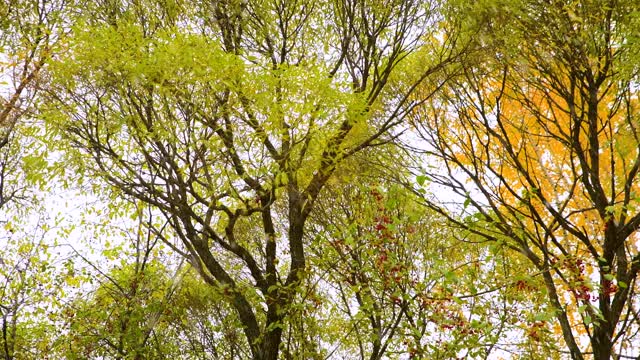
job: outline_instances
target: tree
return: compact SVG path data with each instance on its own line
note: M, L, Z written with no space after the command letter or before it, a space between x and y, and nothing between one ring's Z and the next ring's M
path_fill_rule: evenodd
M94 292L81 294L63 310L68 335L58 341L57 351L59 355L71 359L91 358L120 359L155 359L176 358L182 353L178 339L173 337L166 322L170 319L177 322L181 320L166 315L173 306L175 295L179 288L184 269L180 269L173 279L167 277L168 270L156 261L149 261L140 267L130 264L121 268L115 268L109 273L104 275L105 280ZM200 354L193 352L194 358Z
M77 240L73 250L78 282L82 289L63 307L58 325L64 334L56 341L53 356L75 359L98 357L108 359L158 359L191 358L196 359L249 357L249 348L240 335L241 327L233 310L224 300L224 295L198 277L197 272L182 259L167 255L165 246L149 225L160 220L150 207L141 203L133 204L121 200L111 202L109 207L100 211L90 208L89 216L97 222L83 226L83 231L92 230L86 235L100 239L100 243L79 245ZM103 248L97 261L85 254L88 247Z
M398 149L390 145L368 150L349 160L349 168L358 170L338 173L327 189L336 196L320 199L309 221L311 246L309 260L316 271L310 275L314 291L309 295L316 300L314 317L325 318L325 333L321 334L323 343L332 344L328 353L341 358L376 359L402 357L438 359L463 358L487 358L503 351L522 354L529 358L549 359L545 346L553 347L554 341L539 317L542 312L537 289L542 285L540 277L521 275L514 279L510 277L514 269L521 269L523 263L497 245L489 248L482 242L458 241L459 231L448 224L445 218L421 205L418 198L400 184L407 182L407 163Z
M20 169L24 160L26 171L42 165L43 161L38 162L37 154L27 154L19 149L30 144L21 142L23 137L16 138L16 129L20 124L20 119L24 119L29 112L36 98L36 91L41 71L53 53L61 30L62 15L61 11L65 4L65 1L52 1L31 0L27 1L4 1L0 6L0 95L0 207L15 198L19 199L23 197L24 179L18 179L20 174L32 175L27 171L23 173ZM23 136L34 131L24 126L20 132Z
M414 113L415 124L426 144L425 152L438 161L445 173L426 170L434 185L446 187L458 195L459 202L456 208L427 199L428 204L475 237L501 244L524 256L544 280L549 310L557 322L571 359L583 359L589 353L597 360L639 351L632 341L637 327L637 276L640 269L640 257L636 244L640 214L636 207L640 164L640 141L638 130L638 44L636 34L639 6L638 2L565 1L526 1L468 5L459 12L470 11L466 26L480 26L478 42L491 52L451 70L460 76L436 100ZM588 348L580 340L584 334L589 340Z
M69 50L51 69L52 82L48 95L53 108L48 113L50 143L65 144L69 163L80 173L106 181L118 194L153 205L165 218L182 243L176 247L159 228L157 234L193 265L208 284L222 292L237 314L254 359L277 359L292 304L308 269L304 226L326 183L346 159L365 148L387 143L391 138L389 130L400 123L415 105L407 100L416 87L458 55L454 36L422 60L432 64L399 87L394 77L406 57L420 45L428 46L427 32L436 31L436 4L399 0L376 2L343 0L323 2L289 1L224 1L194 4L148 0L131 3L113 1L95 4L81 17L67 46Z
M171 260L160 255L161 241L145 225L155 220L152 212L139 204L137 208L125 203L107 212L109 224L94 224L93 234L101 237L103 241L115 240L113 244L103 244L102 259L104 264L100 266L73 247L73 255L86 263L84 268L77 266L83 276L77 276L77 282L87 290L79 292L64 307L59 325L65 329L65 335L57 342L56 355L71 359L88 358L124 359L173 358L181 354L180 343L168 329L167 321L182 321L174 317L169 317L187 270L182 262L174 265ZM133 222L119 218L123 208ZM130 242L125 241L128 236L133 237ZM107 227L111 236L105 236ZM85 231L91 227L85 224ZM105 269L110 262L110 269Z
M462 300L453 301L456 285L451 281L444 281L446 272L453 281L455 268L468 260L463 251L447 255L445 250L453 239L446 233L446 227L415 204L410 196L397 186L386 187L367 184L366 180L353 185L341 184L328 187L341 193L341 197L320 201L311 223L316 230L310 259L318 271L314 276L322 302L331 311L326 325L343 329L333 341L340 357L353 358L353 354L359 354L359 359L381 359L400 354L406 354L413 358L444 358L455 356L465 345L455 346L447 330L462 331L468 346L473 347L475 335L462 312ZM439 342L440 354L429 346L437 341L428 328L433 326L438 327L442 336Z
M50 220L38 204L39 197L36 189L44 187L44 173L47 167L46 152L34 136L40 129L29 124L36 99L42 71L53 54L61 29L63 1L47 1L41 0L11 1L0 2L0 227L0 356L4 359L46 359L56 337L45 335L54 333L57 310L69 278L66 266L53 259L48 241Z
M3 228L8 231L1 236L0 258L0 356L4 359L45 359L55 346L56 336L52 336L55 332L57 315L64 293L64 289L68 288L70 276L64 264L55 264L50 249L45 240L46 226L42 220L37 226L19 221L17 216L8 220Z

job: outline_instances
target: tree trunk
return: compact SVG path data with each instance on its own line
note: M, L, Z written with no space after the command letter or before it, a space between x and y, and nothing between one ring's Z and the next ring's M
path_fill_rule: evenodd
M603 323L602 326L596 327L593 336L591 340L592 348L594 355L594 360L610 360L612 355L612 346L613 346L610 335L608 329L610 327Z
M272 329L265 334L265 338L262 343L260 356L255 358L255 360L277 360L279 353L279 347L281 342L282 330L280 327L275 327L277 328Z

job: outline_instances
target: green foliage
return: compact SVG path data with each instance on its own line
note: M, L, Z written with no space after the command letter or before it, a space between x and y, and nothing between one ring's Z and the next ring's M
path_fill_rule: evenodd
M228 2L171 6L154 2L144 3L108 2L91 9L99 14L81 13L64 45L70 50L60 54L50 66L49 103L41 107L47 126L47 141L63 153L68 164L84 171L82 175L102 180L129 199L145 203L164 216L165 224L152 224L149 229L192 264L207 283L223 296L236 311L253 358L276 358L297 297L304 293L303 280L306 269L305 224L321 191L348 158L361 150L393 140L391 131L411 108L407 97L417 86L390 93L386 88L400 64L418 46L423 25L433 13L400 0L382 4L344 1L312 3ZM320 29L340 44L319 57L316 51L327 40L307 35ZM419 84L451 58L449 53L409 80ZM178 246L167 238L168 234L178 237ZM327 14L340 13L327 24Z
M0 351L3 357L9 359L42 359L55 349L57 340L56 329L59 324L60 310L67 297L66 293L74 288L76 279L71 262L61 263L53 254L53 249L48 243L47 239L50 235L43 218L29 221L16 217L3 220L2 238L0 236L0 286L0 326L3 330L0 340ZM33 218L37 213L27 213Z
M148 263L142 271L136 271L134 266L129 265L124 268L115 268L90 296L84 295L66 306L63 312L65 322L68 327L68 339L64 339L63 351L65 358L129 358L133 359L148 358L162 358L178 353L170 341L159 341L158 336L164 337L157 329L159 319L170 305L166 296L171 290L171 279L167 279L167 270L157 263Z

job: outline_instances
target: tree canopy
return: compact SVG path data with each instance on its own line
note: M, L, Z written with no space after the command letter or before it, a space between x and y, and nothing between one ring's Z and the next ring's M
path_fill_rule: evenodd
M86 4L68 0L5 0L0 5L0 301L0 352L5 359L458 359L619 359L640 357L637 279L640 268L638 174L640 170L639 1L498 0L469 2L456 0L222 0L213 2L173 0L102 0Z

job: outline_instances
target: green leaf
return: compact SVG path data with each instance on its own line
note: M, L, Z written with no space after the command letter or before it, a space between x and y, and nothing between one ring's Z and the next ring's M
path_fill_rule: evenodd
M430 180L427 176L423 175L419 175L417 176L416 177L416 182L421 186L423 186L427 180Z
M538 313L534 318L535 321L547 321L551 319L552 315L548 313Z
M447 271L444 275L447 280L451 282L456 282L458 281L458 277L457 276L454 272L450 271Z

